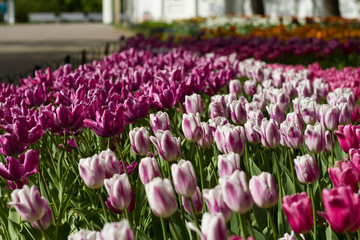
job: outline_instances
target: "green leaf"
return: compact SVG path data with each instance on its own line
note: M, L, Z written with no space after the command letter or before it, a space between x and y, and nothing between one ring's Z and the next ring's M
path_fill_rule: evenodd
M147 234L140 230L136 230L135 237L135 239L144 240L151 240L151 239Z
M329 225L326 230L326 239L331 240L338 240L336 233L332 231L331 226Z
M171 220L173 224L170 224L170 230L174 239L181 240L189 240L189 238L188 234L183 234L186 233L187 233L187 229L185 225L185 222L181 219L181 215L178 209L171 217Z
M255 229L254 230L254 236L255 234L254 238L257 240L265 240L270 238L267 238L260 232Z
M152 212L151 216L152 214L152 229L154 236L155 239L158 240L163 240L162 232L161 221L160 223L160 218L155 215Z
M238 234L240 231L240 227L239 229L240 224L239 222L237 213L233 212L230 220L230 224L231 232L234 234Z
M253 212L256 220L257 226L258 224L259 229L263 229L268 226L268 222L267 220L268 218L267 213L264 209L260 208L255 205L253 205Z

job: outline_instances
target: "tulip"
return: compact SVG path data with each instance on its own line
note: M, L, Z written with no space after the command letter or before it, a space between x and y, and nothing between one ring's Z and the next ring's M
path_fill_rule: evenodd
M253 204L253 200L251 196L246 178L246 174L242 171L236 170L231 176L222 178L219 179L219 183L221 187L221 190L224 196L224 201L230 209L236 212L241 214L245 213L249 211Z
M292 230L291 235L287 234L289 233L285 233L283 237L278 239L279 240L296 240L296 238L294 233ZM305 240L305 238L303 234L300 234L301 239Z
M1 144L0 150L0 154L7 156L12 156L17 155L23 152L27 147L28 146L20 142L14 137L11 135L7 133L6 134L0 135L0 146Z
M266 172L262 172L261 174L257 176L253 176L250 180L249 185L250 190L254 203L258 206L262 208L269 208L273 206L278 202L279 196L276 183L275 182L274 178L271 174Z
M41 124L35 122L35 119L27 119L30 117L20 116L16 116L16 118L14 119L12 124L3 125L2 128L13 136L15 139L23 144L29 144L37 142L42 136L43 134L43 130Z
M237 153L240 155L242 155L244 151L245 147L245 135L244 128L241 126L236 126L236 127L230 124L226 124L228 125L216 127L218 128L217 129L215 133L215 141L218 148L220 152L224 153L228 153L232 152Z
M290 82L285 82L282 87L285 92L291 99L295 98L297 95L297 91L295 85L294 87L294 83Z
M259 110L252 110L254 111L247 112L247 119L248 121L251 120L257 125L255 126L260 126L262 122L262 121L264 118L263 113Z
M240 96L242 92L242 86L240 81L236 79L229 81L229 91L230 93L234 93L238 96Z
M240 158L239 154L234 153L230 153L228 154L218 155L218 164L219 174L222 179L222 177L231 176L234 171L236 170L240 170Z
M328 170L329 176L334 185L334 187L345 186L349 186L353 192L356 192L358 188L359 177L359 173L358 169L354 166L352 162L347 162L339 161L337 162L336 162L334 167L329 167Z
M256 131L261 135L261 141L264 146L270 148L275 148L279 145L280 141L280 132L275 121L272 119L268 120L264 118L261 123L261 126L255 126L254 129Z
M193 166L190 161L186 161L182 159L183 160L180 160L178 164L172 164L171 169L173 183L176 191L179 195L186 197L191 197L194 193L196 189L197 185L195 170L194 170Z
M338 107L333 107L329 105L322 105L319 111L319 114L321 118L321 122L324 127L329 130L333 130L337 128L339 123L339 118L340 112Z
M188 140L192 142L196 142L201 139L202 135L201 121L200 114L198 113L195 114L191 113L185 114L187 113L183 114L182 124L182 128L184 135Z
M224 108L220 102L214 101L214 102L212 101L209 105L208 111L209 113L210 118L213 119L217 117L223 117L228 118L229 116L227 115L229 115Z
M257 93L259 94L254 94L253 97L253 102L254 102L258 104L259 110L264 111L266 108L266 101L265 97L263 93Z
M127 219L124 219L119 222L106 223L100 233L101 239L102 240L133 240L135 239L134 234Z
M201 116L203 113L203 103L201 99L201 95L194 93L193 94L189 96L185 96L185 100L184 104L186 112L187 113L192 113L194 114L199 113Z
M246 94L251 96L255 94L256 92L256 81L254 80L248 80L244 82L244 90Z
M100 159L98 155L93 155L95 156L91 157L80 159L79 164L78 164L80 176L84 181L87 186L92 189L95 189L100 188L103 186L105 177L105 171L103 167L102 167L100 163Z
M297 126L298 126L302 133L303 131L304 133L305 127L304 123L303 121L300 115L300 114L293 112L289 113L288 112L286 119L287 122L291 122L295 124Z
M300 82L298 84L297 90L299 97L308 98L306 97L311 97L313 93L313 89L311 83L308 79L304 80L303 80Z
M226 223L223 215L219 213L204 213L202 220L201 227L202 231L201 231L191 223L187 222L187 226L190 230L194 231L199 234L201 240L218 240L227 239L227 234Z
M334 136L333 136L329 130L328 129L325 133L325 146L323 151L327 153L331 152L331 137L333 142L335 141L335 140Z
M101 167L105 170L105 178L111 178L113 175L118 174L124 172L121 163L117 158L113 151L112 151L109 149L106 150L101 152L99 156L100 162Z
M72 103L68 106L61 104L59 106L56 110L55 112L46 111L47 116L58 126L62 128L71 129L75 130L76 129L80 129L83 125L83 121L85 116L84 113L86 109L84 104L82 101L76 100L76 101Z
M194 208L196 214L199 214L202 210L203 204L200 189L199 187L196 187L196 189L194 193L190 198ZM185 210L188 214L192 214L192 211L190 203L188 198L182 196L182 204Z
M313 126L314 125L307 125L307 127L304 134L305 139L305 143L308 148L310 152L315 153L315 154L320 152L324 149L325 145L325 130L323 126L319 123L318 123Z
M201 122L202 136L202 137L197 143L200 147L204 148L208 148L212 146L213 142L213 137L212 130L209 124L205 123L206 122Z
M248 141L249 142L255 144L260 142L261 140L261 136L254 128L256 125L255 121L251 119L244 124L245 134Z
M340 186L342 187L336 187L330 190L325 188L322 191L322 199L324 204L325 212L316 212L321 216L322 216L329 222L332 229L336 232L340 234L344 233L348 231L353 232L357 230L360 226L360 220L359 216L360 212L360 203L358 194L354 194L350 187Z
M298 156L298 157L294 159L296 173L299 181L304 184L311 184L318 180L319 178L319 168L314 158L312 157L308 154L307 154L303 156Z
M144 156L149 152L150 148L150 139L147 131L144 127L138 128L137 127L130 131L129 133L131 145L133 150L136 155Z
M356 148L356 149L360 147L358 139L360 139L356 136L360 136L360 127L356 126L354 126L351 124L344 125L346 126L340 125L338 128L338 130L334 132L338 139L340 145L344 151L344 152L348 153L351 148Z
M222 213L226 220L227 221L229 221L231 217L232 213L232 212L229 208L224 201L223 194L219 185L218 184L215 188L211 189L204 189L203 192L203 197L208 208L211 214L212 213Z
M38 189L34 186L30 186L24 185L22 189L15 189L11 194L12 201L7 204L14 207L22 218L26 221L31 223L39 220L43 217L47 210L47 204L46 199L40 196Z
M280 126L281 139L280 142L283 146L293 149L298 149L302 146L303 142L303 135L300 129L295 123L289 122L282 122Z
M95 231L91 231L82 229L80 231L74 234L68 236L68 240L102 240L100 236L100 232Z
M127 174L115 174L112 178L104 180L104 184L108 194L110 198L111 205L115 208L119 210L122 210L127 209L131 202L131 187Z
M360 149L357 149L353 148L349 150L349 154L350 160L354 167L360 172Z
M153 179L157 177L161 177L161 173L157 162L155 158L147 157L141 160L139 167L139 177L141 181L144 185L148 183Z
M145 189L148 199L149 204L152 211L156 216L163 218L168 218L176 212L177 208L177 202L173 190L171 183L169 179L165 179L163 180L157 177L145 185Z
M272 89L271 99L271 103L274 104L279 105L280 109L281 109L284 111L288 109L289 109L290 105L290 98L289 96L284 90L280 89Z
M313 216L312 211L311 200L305 192L301 193L283 197L283 202L282 207L289 222L290 226L295 233L300 234L300 233L304 234L310 231L313 227L314 222L313 221Z
M235 100L230 104L230 108L231 118L234 123L240 125L244 124L246 122L247 118L245 107L245 105L239 100Z
M153 133L156 134L158 130L164 130L162 131L170 130L170 122L168 114L165 112L158 111L155 116L155 114L150 114L150 123Z
M315 124L316 120L317 120L316 111L316 102L313 100L309 98L303 98L305 99L301 99L299 104L300 112L301 115L303 119L306 124Z
M150 139L157 149L162 159L166 161L173 161L179 159L181 155L181 141L180 137L177 138L173 136L169 130L164 131L162 130L158 130L155 135L156 137L151 136Z
M351 122L351 117L352 111L350 109L349 105L345 103L342 103L338 105L340 114L339 115L339 124L345 125Z
M41 227L40 227L38 222L36 221L31 223L32 227L33 227L39 230L44 229L46 229L51 225L52 221L52 213L50 208L46 200L47 199L43 199L46 210L44 216L40 218L39 222L40 220Z
M139 119L141 119L147 116L149 112L150 106L148 97L142 96L140 98L136 99L132 97L127 98L124 102L124 121L127 123L134 123Z

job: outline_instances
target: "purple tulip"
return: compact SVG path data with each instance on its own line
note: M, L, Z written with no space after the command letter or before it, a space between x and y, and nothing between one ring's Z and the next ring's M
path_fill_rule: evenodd
M225 218L226 221L229 221L231 217L232 213L232 212L229 207L228 207L224 201L223 193L222 193L220 185L217 185L215 188L211 189L204 189L203 192L203 197L208 208L210 213L222 213Z
M299 156L294 159L295 168L298 180L302 183L305 184L311 184L313 183L319 179L319 168L314 158L312 157L308 154L301 156Z
M144 185L148 183L153 179L157 177L161 177L161 173L157 162L155 158L147 157L141 160L139 167L139 177L141 181Z
M256 92L256 81L254 80L248 80L244 82L244 90L246 94L251 96L255 94Z
M247 116L245 108L245 104L243 103L239 100L234 100L230 105L230 109L231 117L232 121L236 124L241 125L245 123L247 119Z
M259 94L254 94L253 97L253 102L257 103L259 108L259 110L264 111L266 108L266 102L265 95L262 93L257 93Z
M120 134L124 129L124 119L123 121L124 107L121 105L117 106L116 111L112 111L109 109L104 110L102 113L96 112L96 121L89 119L85 119L84 122L84 126L85 126L94 131L98 136L105 137L111 137L120 135Z
M245 135L244 128L241 126L236 126L236 127L230 124L226 124L228 125L216 127L218 128L217 129L215 133L215 141L218 148L220 152L224 153L228 153L232 152L237 153L240 155L242 155L244 151L245 145Z
M83 126L84 114L86 110L84 106L84 103L78 100L75 101L68 106L61 104L59 106L56 110L55 112L46 111L46 113L51 120L58 126L62 128L71 129L75 130L79 129Z
M190 161L186 161L182 159L183 160L180 160L178 164L172 164L171 169L172 178L175 189L178 194L185 197L191 197L194 193L196 189L197 185L195 170L194 170L193 166Z
M203 122L201 122L202 136L202 137L197 143L200 147L204 148L208 148L212 146L213 142L213 136L211 127L207 123Z
M349 105L345 103L342 103L338 105L340 113L339 116L339 124L343 125L347 124L351 122L351 117L352 111L350 109Z
M259 110L255 110L247 112L247 119L248 121L251 120L257 125L255 126L260 126L264 117L263 113Z
M195 93L189 96L185 96L185 100L184 104L186 112L187 113L192 113L194 114L199 113L201 116L203 112L203 103L201 99L201 95Z
M177 208L177 202L173 190L171 183L169 179L165 179L163 180L157 177L144 186L145 188L148 199L149 204L152 211L156 216L164 218L168 218L176 212Z
M136 155L145 156L149 152L150 148L150 140L149 135L147 131L144 127L138 128L137 127L130 131L129 133L131 145L133 150Z
M319 123L318 123L313 126L314 125L307 125L307 127L304 134L305 139L305 143L307 146L310 152L314 153L318 153L322 151L324 149L325 145L325 130L323 126Z
M223 215L219 213L214 213L210 214L208 213L204 213L202 220L201 227L201 231L191 223L187 221L187 226L190 230L194 231L199 235L201 240L218 240L227 239L227 234L226 223Z
M131 98L127 98L124 102L124 114L123 118L126 123L133 123L137 121L139 119L141 119L147 116L149 112L150 106L149 101L147 97L141 96L141 97L137 99Z
M319 114L321 118L321 122L324 127L329 130L333 130L337 129L339 122L339 120L340 112L338 107L333 107L329 105L321 105L321 107L319 111Z
M101 166L100 159L98 155L93 155L95 156L91 157L80 159L79 164L78 164L80 176L84 181L88 188L95 189L100 188L103 186L105 177L105 171L103 167Z
M300 129L295 123L289 122L282 122L280 126L281 139L280 142L284 147L287 147L293 149L298 149L302 146L303 142L303 135Z
M306 79L299 82L297 88L298 96L302 98L304 98L311 97L313 93L313 89L310 80Z
M347 162L339 161L337 162L336 162L334 167L329 167L328 170L329 176L334 185L334 187L345 186L349 186L353 192L357 192L358 188L358 184L360 176L358 169L354 166L352 162Z
M212 101L209 105L208 111L209 113L210 118L213 119L217 117L223 117L228 118L229 116L229 115L224 108L220 102L214 101L214 102Z
M282 87L283 89L288 95L291 99L295 98L297 95L297 91L295 85L294 87L294 83L290 82L285 82Z
M259 176L254 176L250 179L249 186L252 197L253 200L256 205L262 208L269 208L273 206L278 202L279 196L276 183L275 182L274 178L271 174L266 172L262 172Z
M111 178L113 175L123 173L124 171L121 163L117 158L115 154L109 149L106 150L101 152L99 156L100 162L101 167L105 170L105 178Z
M124 219L119 222L106 223L100 233L101 238L98 240L133 240L135 239L134 234L127 219ZM93 239L96 240L98 239Z
M170 130L170 122L168 114L165 112L158 111L155 116L155 114L150 114L150 123L153 133L156 134L158 130L164 130L162 131Z
M238 213L243 214L249 211L253 204L253 200L251 195L247 181L245 172L237 170L235 170L231 176L220 178L219 181L224 198L224 201L229 208L234 211Z
M41 217L39 221L40 221L41 227L37 221L31 223L32 227L37 228L35 229L41 230L41 228L46 229L51 225L52 221L52 213L50 208L45 198L43 198L44 204L46 209L45 214Z
M230 153L228 154L218 155L218 164L219 174L221 178L228 176L231 176L234 171L236 170L240 170L240 158L239 154L234 153Z
M198 113L195 114L191 113L185 114L187 113L183 114L182 124L182 128L184 135L188 140L192 142L196 142L201 139L202 135L201 121L200 114Z
M13 206L24 220L31 223L39 220L43 217L47 210L47 204L46 199L40 196L38 189L34 186L29 187L25 184L22 189L15 189L11 194L12 201L7 204Z
M229 123L229 121L224 117L217 117L213 119L209 119L209 125L212 131L213 137L215 134L215 132L218 126L223 126Z
M27 117L22 116L18 116L13 120L13 124L3 125L2 128L9 133L18 141L24 144L29 144L37 142L42 136L43 135L43 131L42 127L39 123L35 123L35 119L32 119L28 120Z
M229 81L229 91L230 93L234 93L238 96L240 96L242 92L242 86L240 81L236 79Z
M279 104L272 104L271 102L270 106L266 106L266 108L269 114L271 119L273 119L278 123L280 124L281 123L286 119L286 114L285 110L282 109Z
M280 141L280 132L276 123L273 119L268 120L264 118L262 122L260 127L256 126L255 125L254 130L258 132L261 136L261 141L264 146L270 148L275 148L279 145Z
M306 124L315 124L316 120L317 120L316 111L316 106L317 106L315 101L309 98L303 98L305 99L301 99L299 104L300 112L302 118Z
M314 224L313 219L311 201L307 194L304 192L301 193L283 197L283 202L282 207L289 222L290 226L295 233L300 234L300 233L304 234L312 230Z
M7 156L12 156L17 155L23 152L27 147L28 146L20 142L14 137L11 135L7 133L3 135L0 135L0 143L1 147L0 148L0 154Z
M200 189L199 187L196 187L196 189L194 193L190 198L194 207L195 213L198 214L202 211L203 204ZM182 197L182 204L185 210L188 214L192 214L192 211L190 203L188 198L183 196Z
M162 159L166 161L173 161L179 159L181 156L181 141L180 137L177 138L173 136L169 130L163 131L164 130L159 130L155 133L156 137L151 136L150 139L157 149Z
M261 140L261 136L254 128L256 125L255 121L251 119L244 124L245 133L248 141L249 142L255 144L259 143Z
M305 127L304 123L303 121L300 115L300 114L293 112L289 113L288 113L286 118L286 122L291 122L298 126L302 133L303 131L304 133Z
M108 194L109 194L110 202L113 207L119 210L124 210L128 208L131 202L131 187L127 174L115 174L112 178L104 180L104 184Z

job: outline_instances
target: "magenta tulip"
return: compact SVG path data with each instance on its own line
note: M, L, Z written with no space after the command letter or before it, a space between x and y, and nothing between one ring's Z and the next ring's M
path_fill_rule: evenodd
M337 162L336 162L334 167L329 167L328 170L329 176L334 185L334 187L345 186L349 186L353 192L357 192L358 188L359 176L360 178L358 169L354 166L352 162L347 162L339 161Z

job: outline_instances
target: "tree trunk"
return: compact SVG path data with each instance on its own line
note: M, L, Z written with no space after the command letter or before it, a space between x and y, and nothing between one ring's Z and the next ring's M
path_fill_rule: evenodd
M251 5L252 11L254 15L263 15L265 14L263 2L262 0L251 0Z
M340 0L323 0L323 7L324 15L327 16L340 16L339 1Z

